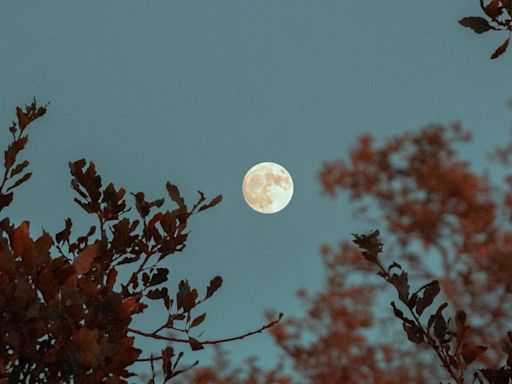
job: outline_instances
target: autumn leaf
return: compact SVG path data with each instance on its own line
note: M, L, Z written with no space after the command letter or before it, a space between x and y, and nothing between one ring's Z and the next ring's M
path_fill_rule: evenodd
M94 243L87 246L77 257L74 262L74 266L76 271L78 275L83 275L90 271L93 261L99 254L101 249L99 240Z
M98 328L90 329L82 327L73 335L73 340L77 343L79 347L81 352L80 357L80 362L86 366L91 368L95 366L99 360L99 357L101 348L98 342L99 336L99 332Z
M19 227L15 229L13 237L12 248L15 255L22 255L27 244L33 241L30 239L29 229L30 225L28 221L23 221Z

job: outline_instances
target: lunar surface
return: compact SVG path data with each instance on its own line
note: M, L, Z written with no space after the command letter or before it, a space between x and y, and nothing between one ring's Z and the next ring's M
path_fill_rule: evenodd
M290 175L286 169L278 164L270 162L263 162L254 166L248 171L244 177L242 185L242 190L245 201L251 208L258 212L265 214L275 213L281 210L287 206L291 199L293 194L293 181Z

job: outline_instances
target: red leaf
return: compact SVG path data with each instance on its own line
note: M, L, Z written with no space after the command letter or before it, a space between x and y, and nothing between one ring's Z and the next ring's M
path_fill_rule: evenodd
M78 344L80 351L80 362L87 367L93 368L100 359L101 346L98 343L99 331L96 327L92 330L84 327L75 333L72 337L74 341Z
M77 273L82 275L87 273L91 268L94 258L99 255L100 249L100 242L95 242L95 243L87 246L77 257L74 262L75 269Z
M23 221L19 227L15 229L13 237L12 248L14 254L18 256L22 254L25 247L28 241L31 241L29 233L29 225L30 225L28 221Z

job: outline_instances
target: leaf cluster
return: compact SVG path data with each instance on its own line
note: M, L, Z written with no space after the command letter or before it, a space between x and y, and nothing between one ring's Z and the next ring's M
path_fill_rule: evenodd
M507 31L508 36L502 44L495 50L491 56L491 59L495 59L505 53L509 46L512 29L512 4L511 0L479 0L480 6L486 17L477 16L465 17L459 20L459 24L467 28L471 29L478 34L482 34L491 31Z
M441 291L439 283L436 279L412 292L410 290L408 274L399 263L394 262L385 268L379 258L383 245L379 238L379 231L376 230L368 234L354 234L354 241L362 251L364 258L378 267L378 275L395 288L401 303L408 313L406 315L393 300L391 304L394 316L401 320L403 328L409 341L416 344L428 344L436 354L442 365L456 383L464 383L466 372L470 364L486 352L487 346L471 344L467 337L470 331L466 312L461 309L457 310L453 319L445 316L443 312L449 305L445 302L439 305L428 318L426 325L422 318L425 310L433 306L434 301ZM475 371L473 375L475 381L492 384L507 384L512 380L510 363L512 362L512 333L508 332L508 341L504 348L508 356L506 365L498 369L485 368Z
M184 352L176 353L172 343L186 343L193 351L202 349L204 344L214 344L238 339L261 331L275 324L278 320L247 334L224 340L200 340L192 333L206 320L206 313L197 309L199 305L213 296L223 284L220 276L214 276L202 294L186 280L180 281L175 291L169 288L169 269L165 263L169 256L185 249L189 233L187 229L191 216L213 207L222 201L221 194L208 201L201 190L195 204L188 205L175 184L167 182L165 187L173 208L164 209L165 199L148 200L143 192L132 193L133 205L128 205L125 188L118 188L112 183L104 184L93 163L81 159L69 163L71 186L78 196L74 200L86 213L96 217L98 223L81 236L73 237L73 219L67 218L63 229L52 236L45 231L36 239L31 238L29 221L16 226L5 217L0 224L0 383L74 383L78 384L127 383L127 379L135 375L129 368L136 362L149 362L154 376L148 383L155 383L155 363L160 363L164 383L192 366L179 367ZM8 129L13 138L4 153L4 174L0 187L0 212L13 201L14 190L30 178L31 173L24 171L29 164L28 160L18 161L28 139L26 128L46 113L46 108L37 106L35 100L28 107L16 109L17 121ZM135 316L143 314L147 307L160 302L167 313L158 329L148 332L130 326ZM147 357L134 345L135 335L168 341L169 345L159 352L151 352ZM120 277L119 269L126 268L130 273L126 279ZM133 207L136 213L135 219L126 215Z

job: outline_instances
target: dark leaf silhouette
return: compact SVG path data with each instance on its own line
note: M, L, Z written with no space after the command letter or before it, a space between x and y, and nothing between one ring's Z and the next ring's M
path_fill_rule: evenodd
M201 206L198 210L198 212L213 207L218 204L222 201L222 195L218 195L207 204Z
M481 34L490 30L493 29L487 20L482 17L465 17L458 21L460 22L458 23L465 27L470 28L475 32L478 34Z
M424 334L423 333L420 327L419 327L415 325L410 325L406 323L403 323L404 330L406 331L408 339L412 342L419 344L425 342Z
M274 326L279 320L271 321L254 331L224 339L204 340L193 334L192 328L205 323L206 312L192 318L192 310L201 304L197 291L185 279L179 284L175 301L170 298L174 293L168 285L169 269L166 263L169 255L183 250L186 244L188 221L197 207L210 208L221 201L221 194L204 206L205 197L203 193L190 212L176 185L168 183L167 188L172 200L179 205L177 210L162 210L165 199L147 201L143 192L132 193L138 219L123 217L130 209L126 201L124 188L116 188L113 183L103 183L94 163L81 159L69 163L72 189L77 193L76 202L83 210L97 219L98 224L90 226L85 234L72 236L73 221L67 218L63 229L55 234L54 239L45 231L37 238L31 237L29 220L15 226L7 217L0 222L0 374L0 383L60 384L64 383L87 384L105 383L126 384L137 375L130 369L138 362L149 362L153 376L148 382L155 384L155 362L162 361L164 383L195 366L197 362L180 367L183 352L176 355L171 345L148 356L135 346L135 336L189 345L193 351L212 345L242 339ZM0 185L0 210L13 201L15 191L30 179L31 173L25 171L30 162L18 159L28 143L27 127L46 113L46 108L37 106L35 101L28 106L16 108L17 122L8 128L13 138L4 153L4 175ZM155 305L154 299L164 304L166 314L161 326L152 333L129 327L135 316L143 315L150 304ZM222 280L218 275L210 283L207 293L208 298L220 287ZM185 336L167 335L161 333L170 329ZM126 270L122 273L117 272L120 265Z
M463 26L471 29L478 34L482 34L491 30L498 31L506 31L508 37L503 44L500 45L491 56L491 59L495 59L502 55L507 50L509 43L510 35L512 32L512 8L510 0L479 0L481 10L486 17L477 16L465 17L459 20L459 24Z
M222 284L222 278L219 276L215 276L210 282L209 286L207 287L207 291L205 296L205 300L206 299L210 298L221 286Z
M510 37L509 37L501 44L491 56L491 59L495 59L497 58L505 52L506 52L507 49L509 45L510 39Z
M425 308L429 307L432 303L435 297L439 294L440 290L439 282L436 280L423 287L423 293L417 301L415 308L418 315L421 316Z

